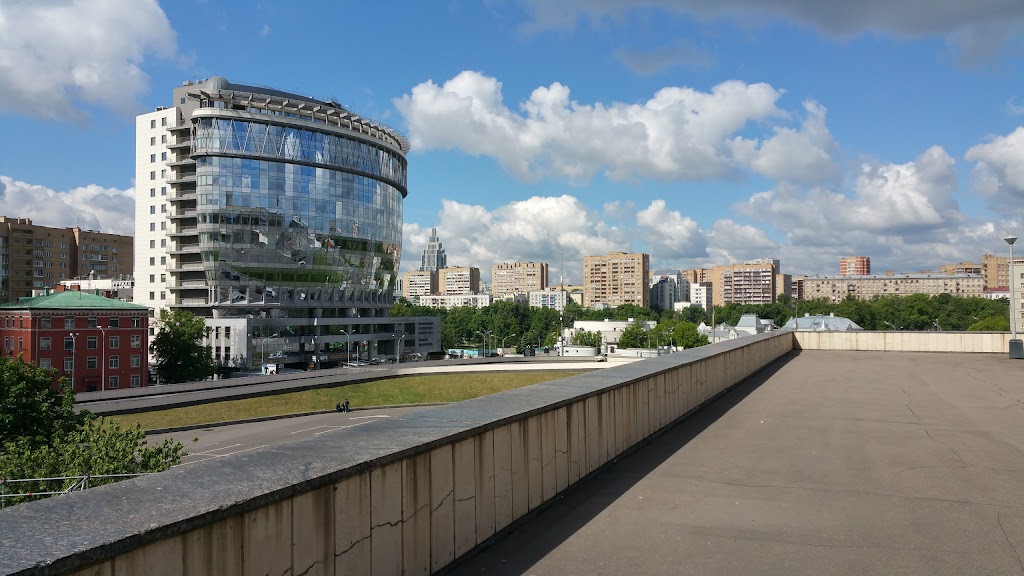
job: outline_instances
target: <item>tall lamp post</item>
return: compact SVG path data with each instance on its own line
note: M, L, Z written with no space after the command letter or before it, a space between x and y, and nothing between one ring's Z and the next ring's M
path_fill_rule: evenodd
M1009 283L1009 299L1011 338L1009 342L1009 358L1014 359L1024 359L1024 342L1017 338L1016 325L1015 284L1013 250L1013 246L1017 238L1009 235L1005 240L1009 246L1009 267L1008 271Z
M504 343L507 338L513 338L518 335L516 334L510 334L512 335L504 336L501 338L502 346L501 346L503 350L505 348Z
M406 334L402 334L400 338L398 340L398 352L396 362L400 364L401 362L401 356L402 358L401 350L402 342L406 336Z
M353 330L347 330L341 329L340 331L346 334L346 353L345 366L349 366L351 358L350 357L350 337Z
M107 346L108 342L106 336L106 327L98 327L101 331L102 335L101 350L101 391L104 391L106 382L105 378L106 356Z

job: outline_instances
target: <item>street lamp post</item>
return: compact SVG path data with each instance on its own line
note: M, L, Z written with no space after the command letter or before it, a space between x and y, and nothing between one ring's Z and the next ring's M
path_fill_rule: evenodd
M513 338L518 335L516 334L512 334L510 335L504 336L501 338L502 344L502 349L504 349L505 348L504 343L507 338Z
M1009 268L1008 272L1009 296L1009 309L1011 334L1011 338L1009 342L1009 358L1014 359L1024 359L1024 342L1017 338L1016 325L1015 284L1013 250L1013 246L1017 238L1009 235L1005 240L1009 246Z
M348 330L340 329L346 336L346 352L345 365L348 366L350 365L350 342L352 330Z
M101 331L102 335L101 350L101 391L104 391L106 382L105 378L106 356L107 345L108 343L106 336L106 327L98 327Z
M401 350L402 342L406 336L406 334L402 334L398 341L398 352L397 356L396 361L399 365L401 362L401 356L402 358Z

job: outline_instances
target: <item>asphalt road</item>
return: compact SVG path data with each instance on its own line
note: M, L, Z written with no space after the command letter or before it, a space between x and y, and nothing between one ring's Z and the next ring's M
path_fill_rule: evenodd
M147 440L152 446L169 437L183 443L189 454L182 461L182 465L213 459L229 455L323 434L343 434L347 430L379 420L411 412L429 409L429 407L408 407L374 410L359 410L346 413L332 413L215 427L147 436Z
M888 574L937 575L1024 574L1024 361L1010 361L1005 355L813 351L791 357L744 384L650 444L572 488L552 504L474 556L453 566L449 575L667 575L746 574L792 576Z

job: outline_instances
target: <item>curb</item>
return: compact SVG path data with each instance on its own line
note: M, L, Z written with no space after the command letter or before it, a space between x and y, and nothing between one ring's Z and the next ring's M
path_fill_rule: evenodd
M288 414L210 423L187 425L175 427L147 430L146 436L201 429L229 426L234 425L300 417L322 414L333 413L335 409L322 410ZM404 404L377 406L371 406L349 409L353 411L382 410L397 408L442 406L450 403L444 402L436 403Z

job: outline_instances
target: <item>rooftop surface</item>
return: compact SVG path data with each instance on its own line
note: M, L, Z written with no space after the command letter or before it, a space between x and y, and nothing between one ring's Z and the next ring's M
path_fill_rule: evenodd
M0 305L0 309L12 310L43 309L111 309L143 311L148 309L144 306L75 290L68 290L29 298L23 298L18 301Z
M813 351L789 355L655 441L567 491L564 496L479 553L453 566L451 574L554 574L560 576L603 574L809 574L1024 574L1024 361L1010 361L1005 355Z

